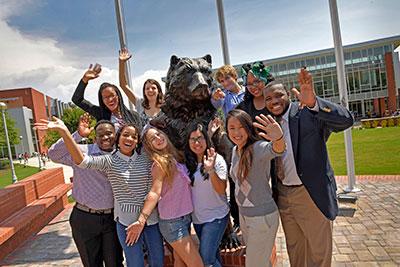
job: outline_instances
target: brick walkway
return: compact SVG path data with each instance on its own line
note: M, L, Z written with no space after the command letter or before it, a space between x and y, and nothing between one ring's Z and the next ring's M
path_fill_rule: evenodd
M363 190L358 194L357 210L353 217L338 217L334 225L333 266L400 266L400 177L381 176L380 180L377 175L372 182L365 177L359 182L358 187ZM71 209L66 209L38 234L10 256L0 265L13 266L81 266L80 260L71 236L68 220ZM278 266L289 266L288 257L286 252L284 235L280 227L277 238ZM341 184L345 180L339 176L338 180Z

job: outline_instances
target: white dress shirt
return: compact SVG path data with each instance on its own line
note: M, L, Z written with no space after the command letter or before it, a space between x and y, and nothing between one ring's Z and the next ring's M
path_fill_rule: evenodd
M286 142L286 150L283 155L282 158L284 170L284 174L285 176L282 182L285 185L301 185L302 183L297 173L293 152L291 139L289 125L289 114L291 105L295 105L299 103L290 103L288 108L282 117L280 124L283 131L284 138ZM315 105L312 109L311 107L310 110L317 111L317 113L319 109L317 101Z

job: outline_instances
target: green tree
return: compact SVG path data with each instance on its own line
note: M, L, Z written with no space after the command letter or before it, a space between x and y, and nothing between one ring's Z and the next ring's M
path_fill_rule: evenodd
M75 132L77 129L78 124L80 116L84 114L84 111L78 107L73 107L75 108L68 108L64 110L64 114L61 118L71 133ZM59 134L55 132L49 131L46 135L44 143L48 148L60 138ZM89 142L93 142L94 138L94 133L93 131L89 137ZM91 125L94 126L96 122L93 118L92 121Z
M8 133L10 144L12 146L20 143L19 136L19 132L17 128L15 126L15 121L11 118L7 112L5 112L6 121ZM0 146L7 147L5 135L3 117L0 111Z

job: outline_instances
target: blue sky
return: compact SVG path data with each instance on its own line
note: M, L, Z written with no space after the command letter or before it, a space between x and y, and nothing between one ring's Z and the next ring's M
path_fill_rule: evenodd
M105 81L117 83L117 59L119 46L113 0L0 0L0 35L2 39L0 46L0 88L34 87L53 97L57 97L68 102L76 85L89 63L98 62L104 66L101 77L90 85L94 94L88 93L87 97L95 102L98 84ZM162 1L148 0L144 1L122 0L124 5L127 35L129 47L134 55L131 65L135 91L139 93L144 80L150 77L159 78L165 75L171 55L199 57L208 53L212 55L214 68L223 65L215 0L176 0ZM224 4L231 62L235 64L317 50L333 46L328 4L328 0L291 1L287 0L268 1L264 0L225 0ZM400 34L400 22L398 18L400 7L400 0L338 0L343 44L348 44Z

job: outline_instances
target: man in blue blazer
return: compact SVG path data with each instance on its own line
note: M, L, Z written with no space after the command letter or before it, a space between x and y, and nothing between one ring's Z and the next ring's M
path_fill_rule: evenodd
M337 188L332 168L328 158L326 143L331 132L343 131L353 125L353 118L348 109L341 106L325 100L316 96L313 86L312 78L305 68L300 71L299 78L300 92L295 89L291 89L300 102L290 102L289 93L283 84L278 82L270 82L263 91L267 108L279 121L283 130L287 146L287 150L284 155L276 160L272 173L272 179L275 183L278 194L278 205L282 223L286 238L287 248L291 266L330 266L332 254L332 223L338 213L338 207L336 195Z

